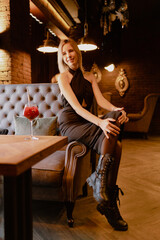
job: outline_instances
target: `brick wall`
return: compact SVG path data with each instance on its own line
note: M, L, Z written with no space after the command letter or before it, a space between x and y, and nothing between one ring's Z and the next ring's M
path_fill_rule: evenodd
M160 28L158 27L160 23L159 15L158 11L159 7L159 1L150 2L148 5L145 0L139 1L132 1L128 1L130 10L130 20L128 28L122 32L121 41L121 60L117 66L114 72L110 73L102 69L102 80L99 84L102 91L108 91L112 92L112 102L116 105L125 107L127 112L135 113L141 111L143 107L144 98L147 94L152 93L160 93L160 69L159 65L160 47L159 43L160 41ZM121 97L115 88L115 80L121 67L126 70L127 77L129 81L130 86L124 97ZM158 100L150 128L150 133L156 133L160 134L160 100ZM145 12L144 9L144 4L145 6Z
M160 73L158 65L151 61L150 63L145 59L137 59L136 61L134 60L122 61L113 72L110 73L102 69L102 80L99 84L100 88L101 88L102 92L109 91L113 92L112 93L112 100L114 104L123 105L124 105L127 111L130 112L137 112L141 110L143 106L143 102L144 98L147 94L155 92L156 93L160 93ZM129 87L124 96L122 98L119 94L115 87L115 81L121 68L125 68L127 78L129 82Z
M16 50L17 51L12 51L11 56L12 61L11 66L11 74L12 84L25 83L30 83L31 81L31 59L30 54L29 54L25 52Z
M0 0L0 34L1 38L0 47L0 84L29 83L31 82L31 62L29 48L30 43L29 34L29 0Z
M7 84L11 83L11 59L10 54L6 51L2 49L0 49L0 84Z
M0 34L1 38L0 47L0 83L3 84L3 83L5 84L10 83L11 79L11 60L9 52L1 48L4 46L4 41L7 47L8 45L9 47L9 39L6 38L7 34L8 35L10 24L10 7L9 0L5 1L5 5L4 2L4 0L0 0Z

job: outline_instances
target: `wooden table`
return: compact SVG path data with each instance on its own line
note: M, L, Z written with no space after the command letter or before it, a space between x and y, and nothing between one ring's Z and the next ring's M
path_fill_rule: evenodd
M68 140L67 137L55 136L40 136L38 140L24 140L25 136L5 135L0 135L0 175L4 175L4 216L5 240L32 240L33 238L32 208L32 186L31 167L35 164L55 151L66 145Z

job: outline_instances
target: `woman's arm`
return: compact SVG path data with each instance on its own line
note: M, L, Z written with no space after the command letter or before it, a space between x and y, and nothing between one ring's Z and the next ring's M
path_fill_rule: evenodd
M101 127L101 128L104 132L107 138L108 138L108 132L114 135L120 134L119 133L120 129L115 125L111 123L111 121L114 122L115 120L111 118L105 119L101 119L91 113L81 106L79 102L70 85L70 80L67 74L65 73L63 73L58 76L58 81L60 89L61 92L72 107L78 115L79 115L90 122L91 122Z
M103 108L109 111L121 111L122 113L122 115L118 118L120 119L118 119L121 124L125 122L128 122L129 119L128 118L126 115L126 112L125 112L123 107L117 107L112 104L106 99L105 99L100 90L96 80L94 76L90 76L92 84L92 86L94 94L95 97L98 105Z
M109 111L114 111L114 110L116 107L112 104L105 98L104 97L102 94L96 81L97 80L93 78L92 81L92 86L95 98L98 105L104 109L108 110Z

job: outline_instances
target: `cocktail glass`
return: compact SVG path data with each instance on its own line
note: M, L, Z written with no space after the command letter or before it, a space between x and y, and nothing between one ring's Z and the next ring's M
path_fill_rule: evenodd
M39 116L39 112L38 108L36 104L30 104L32 103L28 104L25 105L23 114L26 118L30 120L30 137L28 138L25 139L28 140L30 139L33 140L37 140L40 138L33 136L33 120L37 117Z

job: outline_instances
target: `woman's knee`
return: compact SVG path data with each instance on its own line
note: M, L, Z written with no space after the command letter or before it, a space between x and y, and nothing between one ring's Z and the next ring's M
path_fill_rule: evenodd
M121 114L121 111L113 111L109 112L106 116L105 114L105 118L112 118L116 120L118 120L119 116L121 116L122 112Z
M122 125L118 122L119 115L120 117L122 113L119 111L112 111L108 113L101 118L105 119L108 118L112 118L116 120L116 121L112 123L116 125L119 127Z

